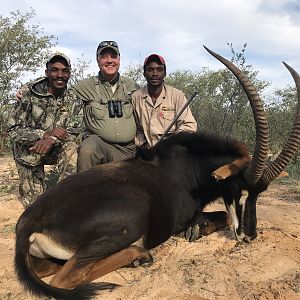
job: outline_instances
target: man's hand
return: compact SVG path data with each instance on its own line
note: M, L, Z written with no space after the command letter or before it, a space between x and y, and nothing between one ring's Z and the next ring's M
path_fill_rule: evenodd
M24 84L26 85L22 85L22 86L16 93L16 99L19 101L23 100L22 99L23 94L27 93L30 89L28 85L29 84Z
M19 89L16 94L17 95L15 95L17 100L20 101L21 101L22 97L22 91L23 90Z
M54 139L50 138L46 138L38 141L30 148L28 149L33 152L41 155L43 154L47 154L55 143L56 143Z
M46 139L52 136L58 138L60 140L64 140L68 137L68 133L66 129L62 127L58 127L56 128L55 128L51 131L45 132L43 136L43 139Z

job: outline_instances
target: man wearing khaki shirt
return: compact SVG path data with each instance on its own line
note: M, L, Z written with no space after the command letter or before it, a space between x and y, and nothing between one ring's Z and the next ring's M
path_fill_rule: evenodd
M133 93L132 98L132 102L135 109L137 126L138 130L135 140L136 146L151 146L155 145L178 113L187 101L185 95L180 91L168 85L164 84L164 79L166 75L166 66L164 58L156 54L152 54L146 58L144 64L144 75L147 81L147 85ZM185 131L196 132L197 128L197 124L193 116L189 107L187 107L183 112L174 125L170 129L169 134L180 131Z

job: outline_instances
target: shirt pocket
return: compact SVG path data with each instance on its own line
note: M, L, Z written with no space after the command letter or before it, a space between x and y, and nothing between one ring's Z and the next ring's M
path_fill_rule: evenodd
M104 119L106 116L108 112L108 109L106 105L105 104L101 104L96 102L92 102L91 104L90 102L90 111L92 116L96 119Z
M133 105L131 103L127 102L126 104L126 102L122 104L122 107L125 118L127 118L127 119L131 117L133 114Z
M167 110L162 110L162 112L163 125L165 131L170 125L174 119L175 115L175 110L173 109L169 109ZM174 123L173 126L169 129L169 133L173 133L176 129L176 125Z
M173 111L163 111L163 119L167 120L165 121L171 121L169 122L173 121L173 120L175 116L175 112Z

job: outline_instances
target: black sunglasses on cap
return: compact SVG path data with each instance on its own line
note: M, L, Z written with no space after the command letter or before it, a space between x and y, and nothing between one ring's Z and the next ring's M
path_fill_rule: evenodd
M110 46L117 47L118 49L118 44L114 41L103 41L99 44L98 49L101 48L108 46Z
M115 41L103 41L98 45L97 50L97 55L100 55L102 51L106 48L112 48L118 55L120 54L119 50L118 45Z

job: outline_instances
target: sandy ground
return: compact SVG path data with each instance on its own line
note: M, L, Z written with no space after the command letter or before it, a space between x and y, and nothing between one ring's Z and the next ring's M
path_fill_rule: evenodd
M150 268L123 268L106 276L100 280L118 283L120 287L112 291L101 292L95 299L127 300L132 299L176 299L185 300L216 299L220 300L231 299L284 299L291 300L300 299L300 193L292 193L287 186L274 184L260 198L258 204L258 238L249 244L236 242L230 229L223 230L190 243L179 237L173 237L157 248L151 251L155 261ZM14 271L13 261L14 253L14 228L18 218L23 209L17 198L17 185L18 179L12 158L0 157L0 267L0 300L23 299L37 299L25 292L17 280ZM211 209L223 209L223 205L219 203L214 205Z

